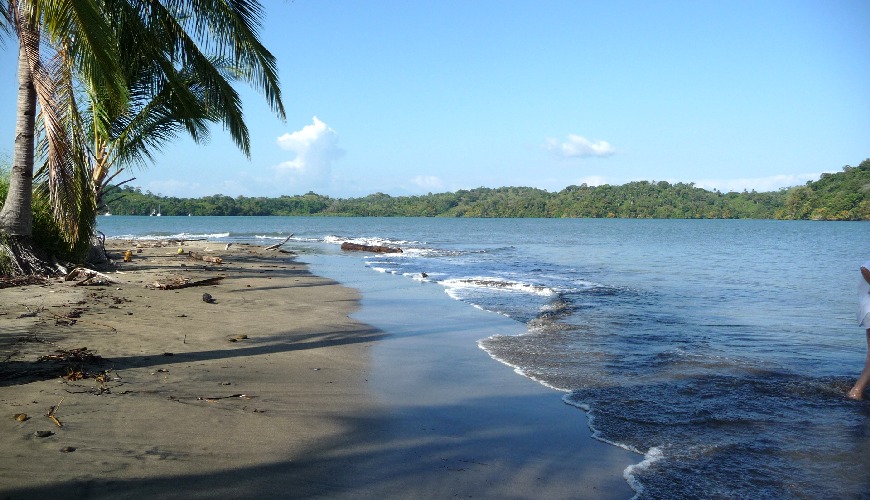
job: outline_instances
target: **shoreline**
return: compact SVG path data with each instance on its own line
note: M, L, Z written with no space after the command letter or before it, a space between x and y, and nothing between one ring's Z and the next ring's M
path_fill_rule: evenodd
M623 475L626 469L642 461L644 456L593 438L586 413L562 400L563 393L517 373L513 367L497 360L479 345L480 340L495 334L514 335L526 333L526 325L496 313L481 310L449 297L440 286L367 269L361 262L339 256L302 256L315 274L340 278L342 283L361 291L361 307L350 316L390 334L371 347L372 366L370 390L400 421L393 431L405 447L399 457L386 458L384 468L403 470L414 479L414 487L438 498L457 496L503 498L632 498L636 493ZM390 489L389 482L379 493L398 497L402 485ZM416 463L407 464L398 459L403 455L415 457ZM421 467L422 463L438 464L430 468ZM442 471L453 471L448 480Z
M0 433L9 437L0 468L0 498L74 497L167 498L244 497L271 495L351 498L417 496L597 497L627 498L634 493L614 471L625 457L602 453L618 449L593 440L583 423L586 419L561 402L560 396L494 362L469 338L481 325L465 327L460 339L440 334L413 336L399 327L365 319L407 307L396 295L382 294L380 303L372 303L372 286L355 288L314 274L293 255L265 252L261 246L236 244L228 251L212 249L226 261L218 266L177 255L175 246L146 248L120 267L122 283L103 286L31 285L0 290L3 364L0 402L8 416L0 421ZM56 351L84 348L102 358L81 368L107 380L65 380L52 364L35 360ZM183 277L194 281L225 275L220 284L171 290L147 289L144 285ZM483 384L467 384L445 358ZM209 242L191 242L183 248L205 253ZM427 308L451 306L447 298L425 304ZM413 355L415 371L396 372L397 366L405 367ZM51 406L62 428L44 416ZM456 309L457 323L467 322L467 311ZM10 416L26 412L30 418L20 423ZM37 310L37 316L17 318L26 310ZM202 293L211 294L216 303L203 302ZM49 437L35 437L39 430L54 432ZM129 242L111 241L116 248Z

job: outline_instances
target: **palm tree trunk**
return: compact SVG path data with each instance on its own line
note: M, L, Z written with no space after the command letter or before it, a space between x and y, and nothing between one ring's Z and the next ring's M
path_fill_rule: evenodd
M12 166L8 193L0 214L0 274L22 275L27 274L55 274L59 270L34 248L32 242L33 226L32 197L34 166L34 140L37 99L25 44L38 40L38 33L24 21L23 24L27 29L19 29L19 45L17 118ZM26 48L33 54L38 53L38 42Z
M0 228L7 236L28 238L32 237L32 195L34 164L34 142L35 120L37 104L36 94L24 46L24 37L20 43L18 67L18 81L17 118L10 183L5 203L0 214Z

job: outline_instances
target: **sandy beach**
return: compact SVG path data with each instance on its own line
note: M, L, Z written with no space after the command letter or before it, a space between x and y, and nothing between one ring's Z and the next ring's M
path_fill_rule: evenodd
M489 359L474 343L490 317L470 322L463 312L440 300L437 311L424 294L389 292L390 283L379 281L383 297L363 300L357 290L313 274L294 255L246 245L223 246L204 242L188 242L180 255L177 246L135 248L135 242L113 242L116 266L106 273L115 283L80 284L74 281L16 286L0 290L0 407L4 452L0 461L0 498L225 498L230 497L429 498L466 497L515 498L628 498L633 494L620 472L640 457L592 439L579 412L561 403L558 394ZM217 264L188 257L189 252L223 259ZM120 262L121 250L133 249L132 262ZM424 314L439 320L420 330ZM215 278L217 282L192 287L197 281Z

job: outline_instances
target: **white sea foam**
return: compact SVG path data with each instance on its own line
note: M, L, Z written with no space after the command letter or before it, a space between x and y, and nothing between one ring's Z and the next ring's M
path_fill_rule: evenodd
M640 463L628 466L623 472L623 477L625 478L629 485L636 493L632 500L639 499L643 493L644 489L642 484L636 478L635 473L646 469L656 462L664 458L664 454L659 447L652 447L644 454L644 458Z
M493 352L486 348L484 344L486 340L502 336L497 334L487 338L488 339L482 339L478 341L478 347L484 351L493 359L503 364L512 368L517 374L535 381L548 388L562 392L568 392L568 389L563 388L550 384L547 382L530 374L517 365L511 363L495 355ZM528 332L522 335L530 334Z
M552 296L558 293L549 287L520 282L508 281L499 278L485 277L474 277L472 278L457 278L440 281L441 284L449 289L478 289L501 290L513 292L519 292L544 296Z
M182 240L205 239L214 239L227 238L230 236L230 232L220 233L189 233L184 232L180 233L167 235L133 235L129 234L112 236L106 238L112 240L146 240L150 241L155 240Z
M323 238L324 243L340 245L346 242L363 245L372 246L379 246L402 247L412 245L421 245L420 242L401 240L394 240L378 237L347 237L336 235L328 235Z
M263 235L255 235L254 239L273 240L277 240L281 241L285 240L288 236L280 235L275 236ZM313 242L320 241L317 239L309 238L291 237L289 241L306 241Z

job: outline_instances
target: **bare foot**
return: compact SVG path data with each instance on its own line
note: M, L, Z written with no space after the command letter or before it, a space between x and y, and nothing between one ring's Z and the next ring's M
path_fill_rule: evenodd
M863 400L863 390L859 390L855 388L854 388L848 392L847 395L848 398L859 401Z

